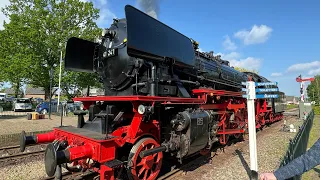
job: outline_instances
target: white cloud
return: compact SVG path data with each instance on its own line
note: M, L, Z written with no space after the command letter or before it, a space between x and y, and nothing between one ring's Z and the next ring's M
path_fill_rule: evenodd
M204 50L200 48L198 48L199 53L200 52L204 52Z
M230 60L230 65L236 67L240 67L250 70L257 70L259 69L261 65L262 59L252 57L248 57L248 58L237 60Z
M97 21L98 26L101 27L105 27L109 26L112 22L113 18L116 18L115 14L112 12L110 10L108 6L108 0L92 0L92 3L93 1L95 7L100 9L99 17Z
M281 73L276 73L278 72L274 73L271 73L271 76L274 77L278 77L284 75Z
M320 74L320 68L316 68L318 69L313 69L308 71L308 75L316 75Z
M251 57L243 58L239 58L241 57L239 53L237 52L232 52L228 54L218 53L217 54L217 55L221 55L221 58L230 62L230 66L237 67L241 67L250 70L259 70L259 69L261 65L262 59L258 58Z
M301 63L292 65L288 67L287 72L297 72L306 71L314 69L316 69L320 68L320 61L312 61L314 62L306 63Z
M240 58L240 54L237 52L230 52L232 53L224 54L220 54L223 59L230 60L235 60L239 58Z
M243 40L245 45L256 44L263 43L267 41L271 35L272 30L273 29L265 25L259 25L261 26L254 25L250 31L248 30L241 30L235 33L234 35L235 37L240 39Z
M226 37L225 35L225 40L223 41L223 45L226 50L228 50L233 51L237 49L237 47L234 42L233 43L228 35Z
M3 28L3 22L6 21L6 23L9 23L9 19L0 11L0 30L4 29ZM0 9L5 7L5 6L10 4L9 0L0 0Z

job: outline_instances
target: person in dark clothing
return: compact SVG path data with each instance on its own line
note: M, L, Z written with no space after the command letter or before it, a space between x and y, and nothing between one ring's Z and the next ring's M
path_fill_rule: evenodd
M320 137L313 146L304 154L295 159L286 165L278 169L273 173L264 173L260 175L260 180L283 180L288 179L297 175L300 175L309 170L320 164Z

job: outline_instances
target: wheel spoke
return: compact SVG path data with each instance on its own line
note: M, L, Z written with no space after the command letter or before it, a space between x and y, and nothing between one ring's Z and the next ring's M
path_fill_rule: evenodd
M156 153L152 155L154 159L158 154L159 153L157 153Z
M139 171L138 176L140 176L143 172L144 171L146 170L145 167L142 167Z
M143 161L140 162L140 163L136 165L138 167L144 165Z
M150 170L146 170L144 176L144 178L142 179L147 180L147 175L149 171Z

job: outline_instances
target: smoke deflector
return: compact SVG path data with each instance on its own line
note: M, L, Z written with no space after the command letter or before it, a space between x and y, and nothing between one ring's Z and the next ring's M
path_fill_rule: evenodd
M125 10L127 22L127 36L128 54L133 57L146 58L152 60L160 60L166 57L171 58L189 65L193 65L195 55L193 46L191 40L187 37L166 25L155 19L151 17L139 10L129 5L125 5Z

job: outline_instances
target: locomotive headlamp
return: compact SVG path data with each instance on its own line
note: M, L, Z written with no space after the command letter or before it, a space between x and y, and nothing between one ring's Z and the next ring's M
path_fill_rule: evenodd
M143 105L139 105L138 108L138 113L140 114L144 114L146 110L146 107Z

